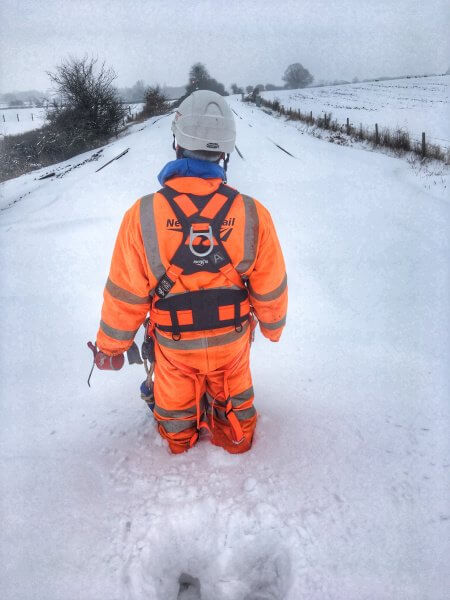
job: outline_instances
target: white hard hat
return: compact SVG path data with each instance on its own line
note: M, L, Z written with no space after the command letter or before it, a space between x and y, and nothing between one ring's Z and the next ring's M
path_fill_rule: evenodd
M201 150L215 152L231 153L235 146L236 132L233 114L224 98L218 93L208 90L197 90L188 96L179 106L172 124L172 130L179 146L188 150Z

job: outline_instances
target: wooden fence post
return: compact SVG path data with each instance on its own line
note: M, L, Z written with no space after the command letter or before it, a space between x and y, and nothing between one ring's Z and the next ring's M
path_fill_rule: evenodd
M19 123L19 115L17 112L16 117L17 115L17 120Z
M2 117L3 115L3 122L5 122L5 116L3 113Z
M421 147L422 151L422 157L425 157L426 155L426 139L425 132L422 132L422 143Z
M313 122L313 118L312 109L310 112L310 121L312 125Z
M349 119L347 116L346 123L346 133L349 134L350 132L350 126Z
M376 122L375 127L375 144L378 145L379 143L379 134L378 125Z

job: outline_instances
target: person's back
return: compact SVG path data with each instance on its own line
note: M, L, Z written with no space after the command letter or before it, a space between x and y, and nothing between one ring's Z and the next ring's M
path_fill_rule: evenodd
M177 160L166 165L159 177L162 189L137 201L125 215L117 240L105 293L102 317L97 343L101 352L109 356L122 353L132 345L135 333L150 312L149 334L155 343L154 413L161 435L167 439L172 452L182 452L196 443L201 428L210 430L212 442L234 453L250 449L256 421L249 361L250 340L257 315L263 335L274 341L278 340L286 320L287 297L286 275L283 258L270 215L260 203L224 184L225 172L218 163L234 148L235 131L232 113L223 98L213 92L199 90L186 99L178 109L172 128L177 142Z

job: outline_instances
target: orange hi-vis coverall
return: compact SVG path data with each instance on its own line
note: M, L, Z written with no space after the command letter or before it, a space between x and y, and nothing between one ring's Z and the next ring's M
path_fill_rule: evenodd
M172 453L183 452L196 443L202 426L210 430L212 442L233 453L244 452L250 448L257 419L249 362L250 343L255 314L264 337L278 342L286 321L287 301L287 278L283 256L271 217L267 209L256 200L223 185L220 178L206 179L198 177L175 176L164 182L183 213L210 215L225 202L219 191L232 192L232 204L220 227L220 241L232 264L222 271L185 274L183 270L172 266L173 258L182 243L183 237L179 219L161 191L141 198L126 212L119 231L105 288L101 322L97 337L97 344L100 350L109 355L119 354L129 349L138 330L150 312L150 332L155 342L154 414L161 436L167 439ZM189 307L170 311L158 309L158 286L167 272L173 286L166 299L181 302L193 292L213 291L213 295L242 293L242 300L215 308L218 327L197 330L189 330L194 317ZM211 197L209 204L197 206L193 200ZM174 335L174 321L178 328Z

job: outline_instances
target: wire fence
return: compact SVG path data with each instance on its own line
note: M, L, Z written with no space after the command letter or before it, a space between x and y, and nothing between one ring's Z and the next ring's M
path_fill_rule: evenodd
M285 116L290 120L303 122L308 125L335 132L344 134L359 141L367 141L376 146L388 148L401 152L412 152L424 158L431 158L443 161L449 164L450 160L450 140L431 136L423 132L419 135L411 133L404 128L398 127L397 128L382 126L377 123L371 126L362 123L356 124L350 121L348 116L345 123L340 122L336 119L332 119L332 113L323 113L318 116L314 116L312 111L303 112L299 109L287 108L277 99L270 101L258 95L254 98L250 95L243 100L253 102L258 106L267 108Z

